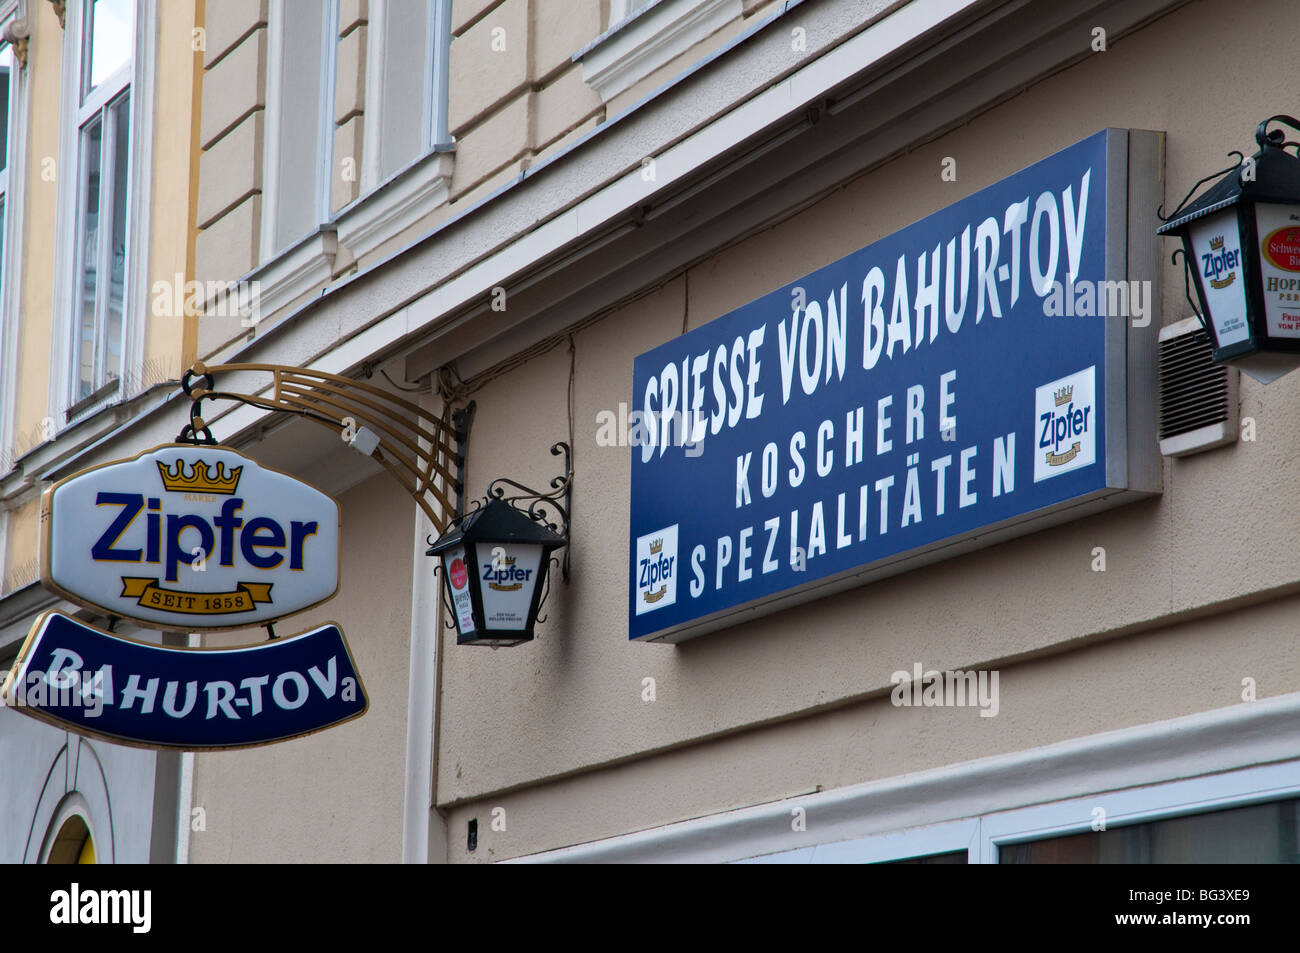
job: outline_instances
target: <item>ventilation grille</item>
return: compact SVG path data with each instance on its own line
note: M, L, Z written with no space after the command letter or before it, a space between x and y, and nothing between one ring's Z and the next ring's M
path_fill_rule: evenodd
M1213 363L1210 338L1195 317L1161 329L1158 364L1160 399L1159 447L1164 455L1178 456L1201 451L1235 441L1237 434L1237 371L1226 366Z

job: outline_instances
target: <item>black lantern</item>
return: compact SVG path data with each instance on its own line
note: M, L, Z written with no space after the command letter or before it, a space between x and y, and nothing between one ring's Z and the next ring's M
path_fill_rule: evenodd
M552 552L568 545L569 447L558 442L551 453L565 455L566 475L551 480L552 493L541 494L513 481L499 478L490 485L488 496L469 513L454 519L444 534L430 546L425 554L439 557L443 580L444 605L458 633L457 643L463 645L513 646L532 640L541 605L549 591L549 572ZM523 491L520 495L507 496L506 486ZM552 510L558 514L559 522L547 522ZM564 577L567 582L567 551L564 563ZM515 504L528 500L526 510Z
M1181 237L1188 284L1188 299L1211 339L1214 361L1235 366L1261 382L1269 382L1300 366L1300 157L1286 150L1299 148L1279 129L1268 130L1269 123L1280 122L1300 131L1300 121L1280 114L1258 124L1255 137L1260 150L1248 159L1234 151L1238 164L1199 181L1157 233ZM1215 176L1224 176L1196 200L1188 203L1197 189ZM1197 293L1194 301L1189 287L1193 284Z

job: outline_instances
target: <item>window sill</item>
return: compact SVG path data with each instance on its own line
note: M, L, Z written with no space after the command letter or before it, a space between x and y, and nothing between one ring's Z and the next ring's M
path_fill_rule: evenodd
M229 316L243 327L255 327L298 298L332 279L337 248L336 234L333 225L327 225L281 252L265 264L248 275L245 282L254 283L252 293L253 312L249 317L235 315Z
M660 0L614 26L572 57L573 61L582 63L584 81L606 101L629 88L724 26L742 15L742 0Z
M450 151L436 150L425 155L343 208L334 218L333 225L337 228L338 242L358 260L372 252L383 243L410 227L448 201L454 157Z

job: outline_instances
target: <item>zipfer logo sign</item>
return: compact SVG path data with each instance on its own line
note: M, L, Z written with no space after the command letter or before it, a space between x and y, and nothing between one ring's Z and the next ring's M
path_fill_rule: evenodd
M126 460L87 470L54 484L42 498L42 582L75 602L142 624L188 631L258 625L305 609L333 597L339 581L339 505L318 490L227 448L170 444Z
M208 445L173 444L77 473L53 485L42 495L41 576L44 587L114 620L183 633L263 625L322 603L338 591L340 510L337 502L317 489L228 448ZM0 704L60 727L130 745L188 750L249 747L296 737L364 715L369 703L341 627L331 623L295 635L229 648L192 649L98 628L54 610L38 617L0 690Z

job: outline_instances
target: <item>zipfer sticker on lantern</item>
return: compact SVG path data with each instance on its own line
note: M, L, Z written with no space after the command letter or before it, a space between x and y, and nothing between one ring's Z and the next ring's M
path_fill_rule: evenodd
M42 581L74 601L148 626L165 625L188 631L258 625L296 613L331 598L338 589L340 512L337 502L311 486L227 448L177 444L155 448L136 457L83 471L55 484L42 497Z

